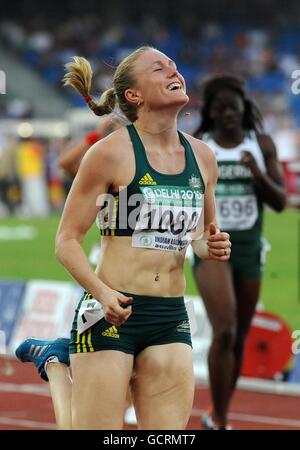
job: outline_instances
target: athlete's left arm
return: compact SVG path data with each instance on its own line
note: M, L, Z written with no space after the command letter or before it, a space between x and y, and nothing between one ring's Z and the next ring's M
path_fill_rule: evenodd
M229 233L219 231L216 220L215 190L218 174L217 162L214 154L210 148L202 142L198 153L195 145L197 159L201 170L205 175L204 215L204 233L201 239L197 239L192 242L192 247L197 256L203 259L212 259L220 261L225 261L229 259L231 245Z
M249 167L255 179L256 186L263 201L275 210L279 212L283 210L286 204L286 195L283 172L281 165L278 159L276 147L272 138L268 135L260 134L262 135L257 135L257 139L263 154L266 166L266 173L263 173L259 168L250 152L246 152L242 159L242 163Z

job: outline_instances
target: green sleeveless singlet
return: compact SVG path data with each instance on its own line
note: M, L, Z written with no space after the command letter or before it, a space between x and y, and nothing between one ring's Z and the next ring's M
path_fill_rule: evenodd
M180 174L164 174L157 171L150 165L144 146L134 126L130 124L127 128L133 145L136 171L132 182L125 188L120 189L119 192L109 192L106 200L99 212L97 218L97 224L102 236L132 236L132 246L136 247L170 251L179 251L185 248L190 242L189 232L194 229L202 218L205 188L202 176L190 144L183 134L178 130L180 141L185 150L185 168Z

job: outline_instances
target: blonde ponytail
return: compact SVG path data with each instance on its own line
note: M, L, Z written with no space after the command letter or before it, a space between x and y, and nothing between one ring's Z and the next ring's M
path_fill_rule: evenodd
M64 86L71 86L84 98L90 108L96 115L101 116L113 112L116 104L116 98L114 88L109 89L102 94L100 100L96 103L92 98L90 94L93 72L90 63L84 57L74 56L73 61L65 65L67 72L63 78Z
M100 100L96 103L92 98L90 94L92 78L93 73L90 64L85 58L76 56L72 58L74 61L65 65L67 72L63 79L64 85L71 85L77 92L83 96L89 107L95 114L99 116L113 112L117 102L122 112L131 123L138 119L138 111L140 106L128 101L125 95L126 90L131 88L137 84L135 73L135 64L142 53L155 49L152 47L145 46L137 49L121 61L116 70L113 79L114 88L109 89L102 94Z

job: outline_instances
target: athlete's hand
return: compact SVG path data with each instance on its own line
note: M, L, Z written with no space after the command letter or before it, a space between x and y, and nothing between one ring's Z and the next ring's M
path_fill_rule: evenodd
M226 261L230 258L231 246L230 237L228 233L220 231L214 223L210 223L208 229L204 233L203 238L192 241L192 248L196 255L202 259L206 260L211 259L221 261Z
M252 153L246 150L242 152L242 156L240 162L242 165L249 168L251 172L254 177L258 177L261 175L261 171L257 164L256 160L252 154Z
M214 223L210 223L208 229L209 235L207 240L208 252L208 259L211 259L221 261L226 261L230 258L231 248L230 235L225 232L221 232Z
M106 292L101 295L101 303L103 306L105 320L117 326L121 325L128 319L132 312L132 308L131 305L133 301L133 297L127 297L119 292L108 288Z

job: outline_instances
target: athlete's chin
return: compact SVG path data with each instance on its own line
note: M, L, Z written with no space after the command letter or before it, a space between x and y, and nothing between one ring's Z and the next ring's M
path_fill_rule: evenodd
M179 97L175 99L171 102L170 101L170 106L172 106L180 108L180 109L186 105L189 101L189 97L185 94L184 94Z
M186 105L189 101L189 97L186 93L182 93L182 94L178 99L178 101L182 103L184 105Z
M189 97L186 95L181 95L180 97L178 96L175 100L175 98L170 101L170 100L154 104L154 103L149 106L149 111L159 111L166 110L178 112L189 102Z

